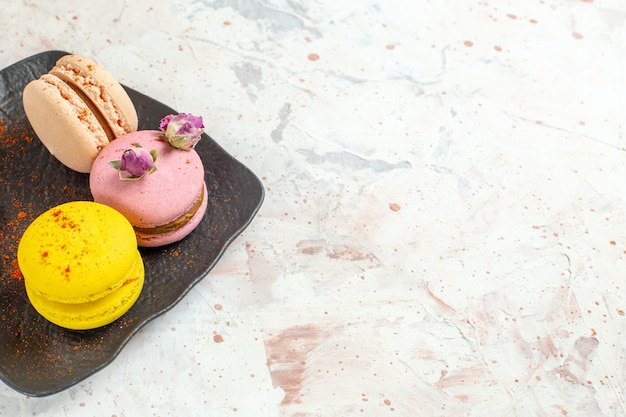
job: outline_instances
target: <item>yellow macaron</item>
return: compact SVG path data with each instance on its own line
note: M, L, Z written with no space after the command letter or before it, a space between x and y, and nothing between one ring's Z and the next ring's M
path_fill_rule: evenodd
M134 230L126 218L115 210L102 204L86 201L76 201L59 205L43 213L32 222L25 231L18 246L18 263L23 276L27 295L34 308L45 318L53 323L66 328L77 330L93 329L111 323L127 312L138 298L144 284L144 264L138 249Z

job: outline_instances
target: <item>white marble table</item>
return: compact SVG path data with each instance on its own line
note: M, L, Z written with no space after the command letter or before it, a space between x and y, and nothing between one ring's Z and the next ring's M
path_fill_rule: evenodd
M626 4L620 0L385 1L225 0L155 2L118 0L45 2L0 0L0 68L43 50L58 49L87 55L106 66L120 81L179 110L204 115L208 133L262 179L267 195L259 214L211 272L175 308L141 329L111 365L66 391L43 398L29 398L0 383L0 416L290 416L626 416L626 136Z

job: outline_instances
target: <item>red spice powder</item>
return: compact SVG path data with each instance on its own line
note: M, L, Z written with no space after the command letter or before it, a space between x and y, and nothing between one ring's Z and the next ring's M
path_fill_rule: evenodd
M12 278L17 279L23 279L17 260L17 246L21 235L32 219L29 213L33 211L31 203L24 204L9 190L8 195L3 195L2 207L6 218L6 223L0 226L0 249L2 253L3 262L8 269L0 279ZM33 141L25 124L10 125L6 119L0 119L0 165L7 167L12 165L14 159L22 156L25 151L25 145ZM0 184L4 184L11 179L0 178Z
M2 244L4 252L3 256L10 264L9 277L16 279L22 279L23 277L18 264L16 256L18 243L24 228L28 223L23 224L24 220L30 222L26 211L20 210L22 206L20 202L13 200L10 205L18 211L15 217L8 219L6 227L0 235L0 238L4 240Z
M23 276L19 267L17 260L17 258L14 258L11 262L11 266L12 266L10 274L11 278L21 280L23 280Z
M0 144L5 150L9 148L9 151L4 158L14 157L24 152L23 144L31 143L34 139L29 133L25 126L20 127L10 126L12 127L7 126L7 121L3 119L0 119ZM18 149L11 149L16 147Z

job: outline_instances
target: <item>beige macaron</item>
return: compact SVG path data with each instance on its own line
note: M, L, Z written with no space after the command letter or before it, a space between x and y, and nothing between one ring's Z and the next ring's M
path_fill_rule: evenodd
M98 152L112 140L120 136L137 130L138 120L135 108L129 96L112 74L91 59L77 55L67 55L60 58L52 69L38 79L31 81L23 90L23 104L26 115L35 133L50 153L66 166L78 172L88 173Z

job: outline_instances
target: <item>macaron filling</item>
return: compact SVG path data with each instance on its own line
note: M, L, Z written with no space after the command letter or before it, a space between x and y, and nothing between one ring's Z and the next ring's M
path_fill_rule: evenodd
M108 89L123 90L123 87L116 82L112 84L113 79L107 80L109 74L103 74L103 70L95 64L86 59L72 56L64 56L59 59L56 64L49 73L54 75L71 85L75 89L80 89L84 97L88 97L87 101L91 102L102 116L103 125L108 126L112 133L112 139L135 130L136 130L136 118L134 121L126 117L123 109L124 103L118 103L112 96ZM102 79L100 83L95 78L99 74L98 80Z
M204 186L203 186L198 197L188 211L171 222L158 226L146 228L136 226L132 226L136 232L149 235L155 235L167 233L180 229L190 221L196 214L202 205L204 197Z
M79 97L85 104L93 114L104 131L109 142L115 139L115 135L101 111L100 111L89 97L79 88L71 83L61 79L61 81L70 87Z

